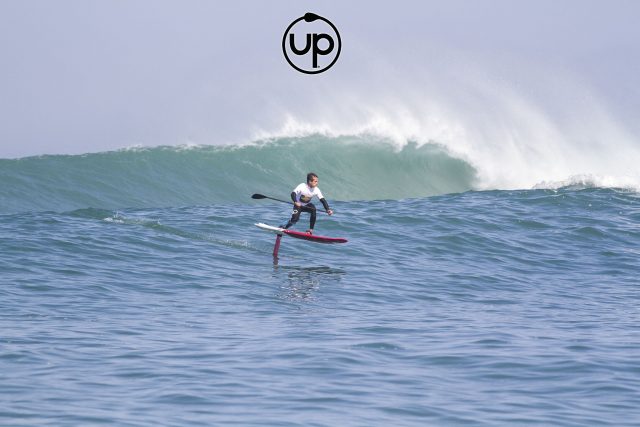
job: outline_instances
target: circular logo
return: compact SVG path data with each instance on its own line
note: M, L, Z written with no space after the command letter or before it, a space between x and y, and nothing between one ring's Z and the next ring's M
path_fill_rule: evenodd
M285 31L282 41L283 52L289 64L298 71L308 74L317 74L325 71L334 65L340 55L341 47L341 40L338 30L329 20L314 13L306 13L305 15L293 21Z

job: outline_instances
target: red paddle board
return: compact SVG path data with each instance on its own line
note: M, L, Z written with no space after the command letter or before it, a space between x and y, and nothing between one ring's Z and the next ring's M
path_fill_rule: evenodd
M345 243L348 241L343 238L337 238L315 235L303 232L293 231L294 230L283 229L283 233L289 236L300 239L321 243L333 244L334 243Z
M309 234L305 232L301 232L270 226L266 224L261 223L257 223L256 226L260 228L280 235L285 234L288 236L309 241L320 243L332 244L337 243L346 243L348 239L340 238L336 238Z

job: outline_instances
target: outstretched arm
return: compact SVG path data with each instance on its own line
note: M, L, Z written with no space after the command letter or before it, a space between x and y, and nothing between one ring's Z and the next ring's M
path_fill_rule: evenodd
M321 198L320 201L322 204L326 212L330 215L334 214L333 213L333 212L330 208L328 204L328 203L325 198Z

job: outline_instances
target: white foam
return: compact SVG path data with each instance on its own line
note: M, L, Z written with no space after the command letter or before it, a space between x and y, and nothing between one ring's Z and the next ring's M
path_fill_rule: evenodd
M554 190L567 187L580 189L599 188L609 188L625 190L636 192L640 192L640 181L636 178L628 176L601 176L588 174L586 175L578 175L572 176L564 180L556 181L544 181L537 184L532 188L537 189L550 189Z
M626 188L638 188L640 177L636 171L640 160L640 140L618 121L591 87L576 74L556 66L525 63L507 65L511 68L502 76L500 66L465 62L459 59L452 61L447 73L431 74L423 70L404 70L395 74L386 70L388 85L393 91L378 87L374 91L363 83L327 95L322 103L312 103L301 112L288 112L281 117L280 126L256 132L256 139L319 134L334 137L349 135L363 136L376 134L376 139L385 138L400 147L410 142L441 144L453 155L468 162L476 168L479 176L478 189L529 189L544 183L570 182L577 176L601 177L596 181L605 186L622 186Z

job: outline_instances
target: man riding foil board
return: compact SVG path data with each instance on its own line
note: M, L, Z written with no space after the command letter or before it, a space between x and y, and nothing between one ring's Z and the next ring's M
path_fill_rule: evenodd
M286 229L297 223L302 212L308 212L310 215L310 224L307 233L312 235L316 220L316 208L311 201L315 196L319 199L328 215L332 215L333 213L318 186L318 177L316 173L311 172L307 174L307 182L299 184L291 193L291 198L294 204L294 208L290 220L285 224L280 227Z

